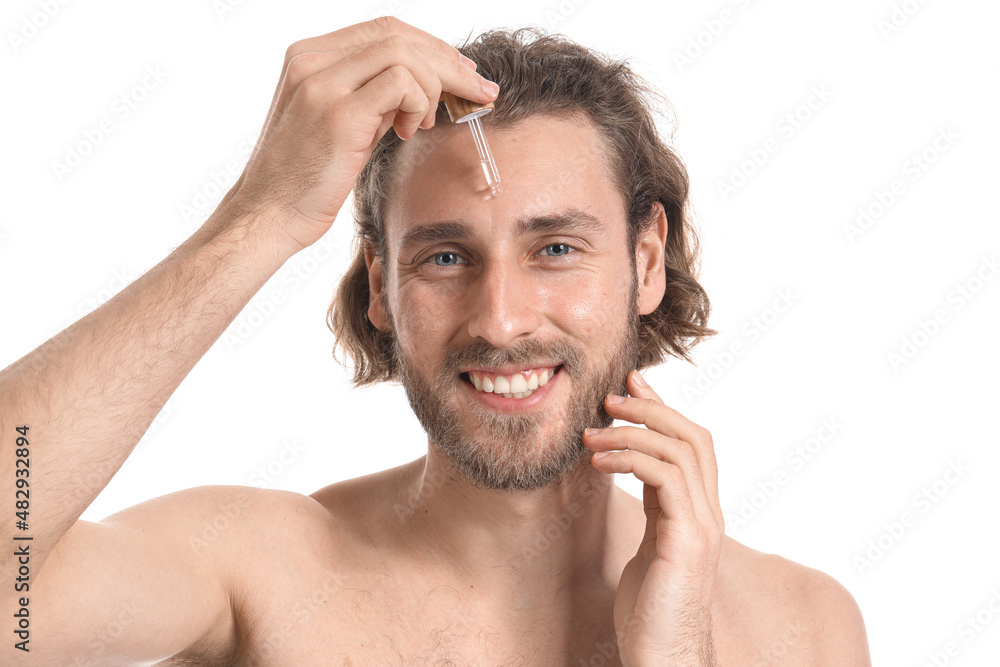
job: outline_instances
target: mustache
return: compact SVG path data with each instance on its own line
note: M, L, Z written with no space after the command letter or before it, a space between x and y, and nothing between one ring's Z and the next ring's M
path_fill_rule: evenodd
M583 367L585 355L580 348L567 341L544 342L536 340L527 340L505 348L498 348L484 340L478 340L466 346L449 350L441 366L441 378L450 378L457 374L463 366L475 365L499 367L504 366L531 366L540 361L554 361L561 364L572 375L578 374Z

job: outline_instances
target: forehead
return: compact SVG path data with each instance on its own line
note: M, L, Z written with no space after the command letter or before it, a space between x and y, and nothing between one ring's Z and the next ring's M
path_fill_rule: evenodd
M581 212L604 223L610 236L624 235L624 205L610 169L606 144L595 125L583 116L576 114L564 116L542 115L532 116L509 127L491 128L485 116L484 131L496 161L504 192L495 198L487 185L471 133L465 124L453 125L441 123L429 132L420 131L398 153L393 186L387 203L385 221L389 253L394 253L405 233L416 226L447 221L461 221L485 237L495 238L511 234L522 220L562 215L568 211Z

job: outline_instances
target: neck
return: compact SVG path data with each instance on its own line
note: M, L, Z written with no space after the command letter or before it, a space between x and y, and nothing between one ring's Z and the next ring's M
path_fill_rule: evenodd
M540 601L551 598L553 592L570 585L593 584L609 579L615 583L625 563L634 555L643 527L633 519L644 515L634 510L638 501L616 487L611 476L596 472L585 455L568 475L538 490L505 492L480 489L461 476L434 447L430 447L427 456L409 465L402 491L403 502L396 507L397 519L407 515L400 536L420 554L426 555L428 562L443 566L485 593L504 595L503 591L518 590L522 606L526 590Z

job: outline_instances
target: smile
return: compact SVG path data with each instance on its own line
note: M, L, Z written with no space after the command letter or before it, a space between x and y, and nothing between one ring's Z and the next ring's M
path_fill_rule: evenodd
M561 369L561 365L548 368L534 368L526 369L510 374L502 374L494 372L481 370L470 370L462 375L464 380L475 387L478 392L487 393L492 393L503 398L524 399L532 395L538 389L545 386L552 377Z

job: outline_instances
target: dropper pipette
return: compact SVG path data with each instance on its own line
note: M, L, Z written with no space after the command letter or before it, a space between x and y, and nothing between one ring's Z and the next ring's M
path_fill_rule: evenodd
M446 92L442 96L452 122L457 123L468 123L473 137L482 168L493 195L497 196L503 193L499 174L496 163L488 144L479 118L493 110L493 102L483 105L474 103Z
M499 196L503 192L495 160L491 152L478 116L475 116L468 121L476 146L480 161L486 177L487 183L491 188L491 191L494 196Z

